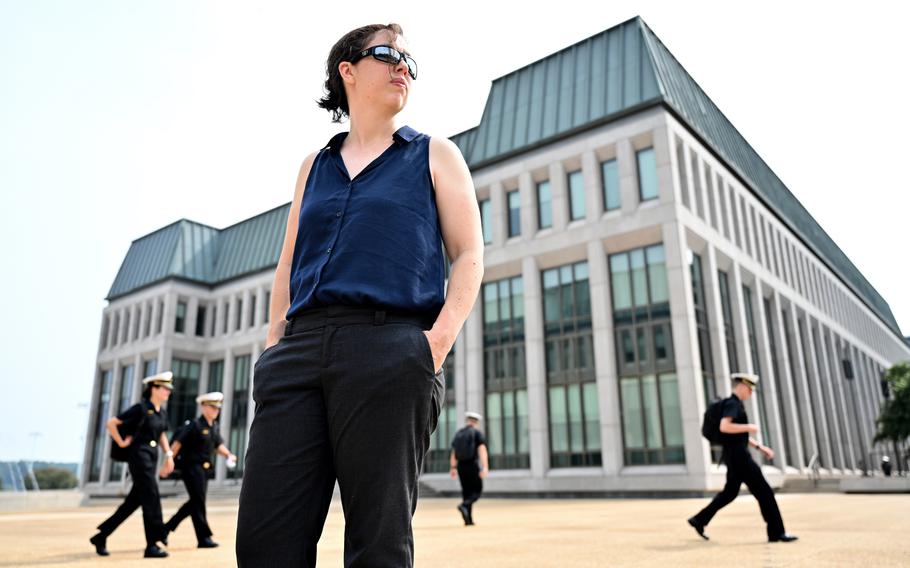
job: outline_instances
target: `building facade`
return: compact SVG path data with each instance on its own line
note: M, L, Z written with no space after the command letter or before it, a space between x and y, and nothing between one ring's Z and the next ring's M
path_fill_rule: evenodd
M887 393L880 376L894 363L910 359L910 350L887 304L642 21L636 17L494 81L480 125L453 137L471 167L483 224L486 271L480 297L446 362L447 399L426 465L423 482L439 490L456 489L447 475L449 443L466 409L484 413L492 471L485 484L489 491L515 493L696 493L719 488L724 474L699 429L708 401L729 394L732 371L759 373L761 385L746 408L777 455L764 466L774 485L815 470L830 476L858 475L878 461L873 441L877 414ZM123 491L125 469L109 462L104 421L138 399L141 377L166 368L174 371L176 389L168 408L174 425L195 414L194 396L209 389L225 391L222 432L233 452L242 458L253 410L250 398L253 363L261 352L268 324L269 293L289 204L221 230L182 220L134 242L109 293L103 319L82 483L91 494ZM239 482L243 467L228 471L219 461L215 478L222 486Z

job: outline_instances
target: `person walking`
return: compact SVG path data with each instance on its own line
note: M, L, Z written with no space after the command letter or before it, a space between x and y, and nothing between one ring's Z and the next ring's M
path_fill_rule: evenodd
M733 394L722 402L719 426L723 449L722 458L727 467L726 484L722 491L714 497L711 503L687 521L703 539L710 540L704 529L719 510L729 504L738 496L740 488L743 482L757 500L767 528L768 542L794 542L798 537L787 533L773 491L762 474L761 468L752 458L748 450L749 445L754 447L770 460L775 456L773 450L750 437L750 433L758 433L759 426L749 423L743 403L751 397L759 381L759 377L753 374L735 373L731 375Z
M196 401L200 408L200 416L194 420L188 420L177 432L170 444L175 456L175 465L185 485L189 498L165 525L168 532L174 532L185 517L191 517L195 532L198 548L213 548L219 545L212 540L212 532L207 522L206 509L206 492L208 480L213 477L215 460L213 453L227 457L230 463L238 458L228 450L221 437L217 420L222 406L224 395L220 392L211 392L197 396Z
M454 435L450 457L450 476L454 479L457 475L462 489L462 501L457 508L461 514L466 526L475 525L472 514L473 505L481 496L483 489L483 479L487 476L489 469L489 458L484 434L478 427L483 418L478 412L465 412L466 425Z
M146 545L144 558L165 558L169 554L158 546L158 542L166 543L167 532L163 524L159 491L155 474L158 462L158 445L165 451L166 458L159 475L164 478L174 470L173 456L166 434L168 425L166 412L163 407L173 390L172 372L164 372L143 379L144 389L140 402L132 406L119 415L108 420L106 425L114 444L123 449L128 449L128 468L133 484L129 493L114 514L97 527L100 531L89 539L99 556L109 556L105 541L140 505L142 509Z
M394 121L407 102L419 70L398 24L362 26L344 35L330 50L326 66L325 96L318 103L338 122L349 117L350 130L333 136L324 147L303 160L272 287L266 347L254 366L253 397L255 408L244 469L237 526L236 553L238 567L315 567L317 547L337 479L345 517L344 564L347 568L413 567L412 518L416 509L418 478L444 400L443 362L475 302L483 275L483 244L479 211L470 173L456 145L445 138L431 137ZM446 286L446 254L451 263Z

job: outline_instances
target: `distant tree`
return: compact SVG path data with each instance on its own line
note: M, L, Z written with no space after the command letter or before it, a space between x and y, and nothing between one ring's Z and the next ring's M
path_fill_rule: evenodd
M78 486L78 481L75 475L70 471L66 469L52 467L35 470L35 476L40 489L44 490L53 489L70 489ZM33 489L30 477L26 476L25 481L26 489L31 490Z
M882 406L877 422L878 430L873 442L892 441L896 454L898 468L902 470L902 463L897 444L910 437L910 363L900 363L890 368L885 376L890 392L890 398L886 400Z

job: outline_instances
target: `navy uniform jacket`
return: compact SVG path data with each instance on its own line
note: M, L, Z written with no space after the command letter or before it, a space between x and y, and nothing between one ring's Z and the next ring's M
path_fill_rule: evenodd
M177 456L178 468L194 465L201 465L204 470L211 470L214 465L214 451L224 442L219 432L219 424L217 420L210 427L205 417L201 416L194 420L187 420L178 430L172 442L181 442L181 447Z

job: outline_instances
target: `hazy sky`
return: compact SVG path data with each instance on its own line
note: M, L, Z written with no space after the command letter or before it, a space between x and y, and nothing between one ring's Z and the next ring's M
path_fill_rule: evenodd
M733 2L479 2L347 2L314 9L312 2L73 1L0 0L0 315L0 459L81 460L104 299L132 240L182 217L221 228L290 200L300 161L340 129L313 101L321 95L325 58L331 45L348 30L369 23L399 22L421 71L400 121L432 135L449 136L479 123L491 80L639 14L885 298L905 332L910 334L910 303L906 254L908 211L907 135L910 131L907 16L884 2L851 3L850 10L825 2L823 13L798 2L737 3Z

